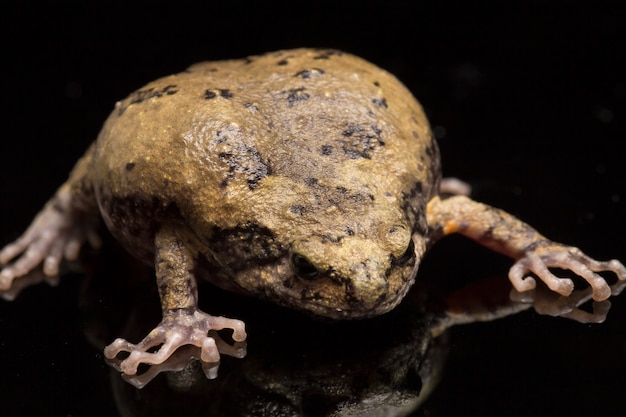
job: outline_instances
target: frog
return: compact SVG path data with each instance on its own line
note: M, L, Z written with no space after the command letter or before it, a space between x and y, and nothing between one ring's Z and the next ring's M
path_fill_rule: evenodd
M236 342L247 338L244 320L207 314L198 307L198 282L203 279L218 287L333 320L364 319L388 313L401 302L415 282L418 268L428 249L445 236L459 233L514 260L507 277L518 292L531 291L539 280L556 293L567 296L575 289L572 278L555 276L554 268L570 270L591 288L594 300L605 300L613 294L601 272L613 273L619 281L626 281L626 269L618 260L598 261L572 246L553 241L507 212L473 200L460 183L443 179L438 145L423 108L407 87L391 73L353 54L331 49L300 48L235 59L197 63L184 71L152 81L116 104L96 139L24 233L0 251L0 290L8 290L14 281L40 267L48 277L58 274L61 263L78 258L82 246L100 246L99 225L102 221L113 237L130 253L154 268L163 320L138 344L119 338L104 348L106 358L128 355L119 366L124 374L135 375L140 364L161 364L182 345L200 346L202 361L219 362L219 352L209 331L228 329Z

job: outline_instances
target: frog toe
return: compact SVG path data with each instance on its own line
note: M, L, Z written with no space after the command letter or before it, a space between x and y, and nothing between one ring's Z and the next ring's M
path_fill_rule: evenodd
M546 264L544 259L531 252L527 253L512 266L509 272L509 278L517 291L523 292L531 290L536 287L536 282L534 278L528 274L533 274L547 285L551 290L564 296L570 295L574 288L573 282L567 278L560 278L556 276L551 272Z
M129 356L119 363L119 368L125 375L136 375L140 364L156 365L164 363L179 347L187 344L184 337L180 332L170 330L166 337L166 330L158 328L154 330L138 344L133 344L124 339L119 338L105 348L104 353L108 359L113 359L121 352L128 352ZM219 354L217 354L217 359L215 359L215 352L209 353L213 363L219 361ZM206 349L211 350L211 343L208 341ZM158 350L152 352L149 350L158 347ZM212 345L214 352L216 350L214 341ZM203 342L203 352L205 348Z
M518 291L526 291L533 288L535 284L534 280L529 274L533 274L542 281L553 291L565 296L570 295L574 289L574 284L571 279L558 277L551 272L550 268L569 270L586 281L592 289L592 296L595 301L602 301L618 293L623 289L623 285L610 286L605 279L597 272L613 272L617 277L619 282L626 281L626 269L618 260L604 261L597 261L586 255L577 248L565 246L557 243L547 242L525 252L509 271L509 278Z

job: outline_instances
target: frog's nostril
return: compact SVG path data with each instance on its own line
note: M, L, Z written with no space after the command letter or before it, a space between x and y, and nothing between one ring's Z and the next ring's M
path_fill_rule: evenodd
M319 277L319 270L305 257L297 253L293 253L290 258L292 267L296 275L301 278L309 280Z

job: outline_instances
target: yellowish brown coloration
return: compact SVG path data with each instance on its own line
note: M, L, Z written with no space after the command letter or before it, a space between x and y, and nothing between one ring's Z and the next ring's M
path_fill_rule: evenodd
M421 106L393 75L355 56L332 50L296 49L236 60L200 63L183 72L156 80L117 103L96 141L78 163L69 178L21 238L0 251L0 289L8 289L15 278L25 274L43 262L47 273L55 273L62 258L73 256L86 238L96 245L94 219L101 215L113 235L134 255L155 266L164 320L137 346L119 338L104 351L109 358L124 350L132 353L121 365L125 373L135 373L138 363L162 363L179 345L192 344L203 347L203 358L217 358L214 340L206 334L211 329L232 328L235 340L246 339L242 321L214 317L197 310L196 277L205 277L216 285L331 318L360 318L380 315L397 306L413 284L419 262L429 246L446 234L461 233L516 260L509 277L518 290L534 288L533 273L562 295L571 292L572 281L552 276L548 267L569 268L589 282L598 301L610 295L609 285L593 271L610 270L626 281L626 270L618 261L596 262L574 248L551 242L509 214L475 202L465 196L439 197L441 175L438 149ZM443 190L467 189L449 181ZM148 350L163 343L157 353Z

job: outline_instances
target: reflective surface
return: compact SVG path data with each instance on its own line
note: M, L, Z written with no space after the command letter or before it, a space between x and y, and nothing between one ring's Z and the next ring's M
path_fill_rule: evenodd
M553 316L567 326L566 317L579 323L602 323L610 313L611 302L590 302L591 290L587 288L575 291L570 297L557 296L541 285L533 292L517 293L503 276L474 280L464 284L447 282L455 287L445 289L440 280L427 275L395 311L377 319L340 322L316 319L240 296L223 292L208 285L201 286L202 307L216 313L246 318L249 334L248 343L234 343L227 332L214 335L223 358L220 363L202 363L198 348L189 346L181 349L165 363L155 366L142 366L136 376L128 377L119 375L119 360L105 361L111 367L108 371L99 364L88 370L82 362L74 362L76 386L81 386L96 372L103 378L108 373L108 384L99 388L113 391L114 406L123 416L207 415L212 416L399 416L412 414L428 398L442 378L446 381L444 369L448 354L460 349L448 332L449 327L499 320L531 310L538 314ZM84 339L91 346L81 346L97 355L107 342L118 336L133 340L139 338L160 320L160 308L149 270L138 265L110 243L98 255L86 253L83 262L85 274L68 274L63 280L75 282L50 291L69 289L78 295L76 315L68 324L79 318ZM622 291L626 283L618 282L612 286L616 294ZM484 336L496 345L500 343L496 334ZM35 375L35 381L48 380L48 374ZM522 329L525 317L510 326ZM501 353L515 355L521 345ZM35 288L28 288L22 296L27 300ZM27 406L20 404L23 408L15 413L31 413ZM491 361L484 357L482 366L487 367ZM523 356L513 362L525 361Z
M43 32L19 45L11 41L4 54L4 134L0 146L0 243L15 237L51 194L98 131L114 102L145 82L199 60L232 57L295 46L331 46L362 55L399 76L422 102L440 139L445 174L461 177L473 185L475 198L514 213L553 239L577 245L598 259L626 258L626 171L623 160L626 131L626 74L623 22L610 7L558 10L527 6L503 10L457 9L440 2L438 6L403 5L393 0L364 10L345 2L331 10L319 1L311 15L270 8L248 9L229 5L170 10L166 6L137 11L108 2L106 8L89 10L87 6L24 9L5 13L7 40ZM452 327L441 340L431 338L433 324L450 324L442 318L450 296L469 284L493 277L501 283L510 261L454 236L436 246L423 264L419 279L428 285L429 304L416 292L413 305L374 321L336 324L316 321L203 286L200 297L207 310L247 319L250 332L246 359L224 358L214 380L207 380L197 363L184 370L185 377L160 374L141 391L124 381L102 358L101 347L128 330L152 326L159 317L155 288L113 248L92 260L86 276L71 273L54 288L44 283L25 290L14 302L0 302L0 394L3 416L152 415L244 415L239 406L253 415L294 415L294 407L310 416L323 416L348 397L378 405L412 406L443 371L438 385L415 416L448 416L621 415L626 387L626 301L623 296L610 299L612 306L603 324L583 324L560 317L542 316L525 304L515 304L521 312L498 320Z

